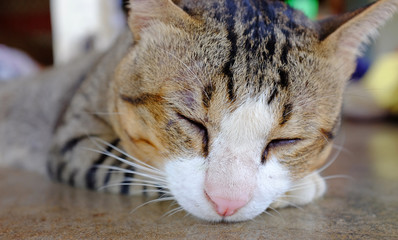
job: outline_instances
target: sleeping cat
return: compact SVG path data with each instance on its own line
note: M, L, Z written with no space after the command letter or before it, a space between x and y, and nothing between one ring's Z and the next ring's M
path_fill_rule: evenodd
M396 12L398 0L382 0L350 13L313 23L300 12L292 9L281 1L249 0L130 0L129 31L123 34L113 48L100 58L94 57L72 69L69 83L36 89L35 99L54 103L47 108L36 104L43 111L52 113L41 126L42 141L33 137L24 144L38 143L41 154L49 151L47 169L52 178L76 186L95 189L114 184L118 187L103 189L127 194L160 192L166 195L165 199L174 199L189 213L204 220L233 222L252 219L270 207L281 207L306 204L323 195L327 187L319 173L329 154L340 123L343 88L355 67L355 60L364 44L377 33L377 29ZM57 81L56 72L33 83ZM9 140L4 143L8 151L16 145ZM39 95L41 91L53 91L60 94ZM26 107L26 114L34 115L32 108ZM8 106L8 119L15 109ZM25 99L24 104L34 104ZM0 93L7 95L8 90Z

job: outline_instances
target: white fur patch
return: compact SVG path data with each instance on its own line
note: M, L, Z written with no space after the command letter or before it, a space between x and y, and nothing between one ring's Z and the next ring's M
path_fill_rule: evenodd
M169 188L179 204L188 212L197 217L209 221L244 221L255 217L265 211L272 202L288 190L291 183L289 179L288 172L278 163L276 159L271 159L266 164L259 167L257 171L252 174L256 176L257 183L252 197L248 204L236 212L234 215L224 218L218 215L205 195L204 188L205 177L207 165L204 158L197 157L192 159L181 159L170 162L166 164L166 172Z
M211 146L208 158L196 157L189 159L182 159L172 160L167 163L165 168L168 178L169 188L179 204L188 212L202 219L210 221L241 221L251 219L265 211L271 203L287 191L291 183L288 172L276 159L272 158L265 163L261 165L261 156L274 120L268 105L262 98L258 101L250 100L241 106L222 120L219 134L215 138ZM224 218L218 215L206 196L208 192L226 199L245 199L249 202L233 215Z

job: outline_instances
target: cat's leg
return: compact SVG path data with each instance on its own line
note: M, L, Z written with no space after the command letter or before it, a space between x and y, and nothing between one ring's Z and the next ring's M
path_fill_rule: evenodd
M320 176L318 172L314 172L295 182L292 186L288 192L287 192L281 197L272 203L270 207L275 208L281 208L289 206L296 206L308 204L314 200L323 196L326 191L327 186L324 179Z

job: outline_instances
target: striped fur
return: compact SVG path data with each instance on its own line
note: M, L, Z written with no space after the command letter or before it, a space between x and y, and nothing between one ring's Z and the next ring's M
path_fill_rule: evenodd
M222 172L220 162L240 158L234 155L240 151L247 159L229 164L253 171L252 176L257 176L256 167L265 173L257 179L265 179L268 169L279 172L286 178L273 193L276 197L262 201L266 206L255 211L225 219L213 213L201 216L201 210L184 203L183 207L197 216L212 221L238 221L252 218L266 209L270 203L274 203L296 183L309 184L317 189L312 195L304 193L305 200L297 203L305 204L322 195L325 189L324 183L316 170L326 162L340 123L340 111L344 87L354 68L354 59L359 53L360 45L348 46L352 39L366 40L395 10L398 4L396 0L384 0L342 17L314 23L281 1L249 0L208 0L204 1L178 0L131 0L129 24L132 33L126 32L109 52L102 57L94 68L80 79L73 95L66 103L55 124L53 141L48 160L48 170L53 179L76 186L97 189L111 183L119 183L118 187L105 189L124 194L151 192L175 195L179 184L166 180L185 181L175 176L167 176L167 171L178 174L178 167L185 168L189 159L207 169L198 180L211 184L228 179L228 175L210 175ZM233 192L228 183L235 184L235 180L230 179L218 185ZM372 29L358 28L362 21L375 24ZM244 177L231 169L230 176ZM138 162L142 165L129 165L127 161ZM192 196L199 192L203 195L203 189L196 189ZM373 20L385 13L384 20ZM213 211L207 202L206 211ZM147 180L150 184L139 185ZM237 189L244 189L244 184Z

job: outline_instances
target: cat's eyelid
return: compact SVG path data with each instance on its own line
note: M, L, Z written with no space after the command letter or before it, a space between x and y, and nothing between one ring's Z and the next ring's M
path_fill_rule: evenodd
M194 125L200 126L202 129L202 127L205 128L205 127L202 122L203 121L193 119L182 114L178 112L176 113L178 117L179 118L185 120L189 122Z
M273 148L281 147L291 145L303 140L302 138L282 138L280 139L274 139L270 141L269 141L264 150L261 157L261 163L264 164L268 157L269 151Z
M304 139L300 138L282 138L280 139L275 139L271 140L268 144L272 144L270 143L285 145L295 143Z
M182 114L177 112L177 116L181 119L188 122L196 128L197 128L202 135L203 139L202 140L202 149L204 157L207 157L209 152L209 144L208 146L209 140L209 134L207 129L205 125L198 121L192 119Z

